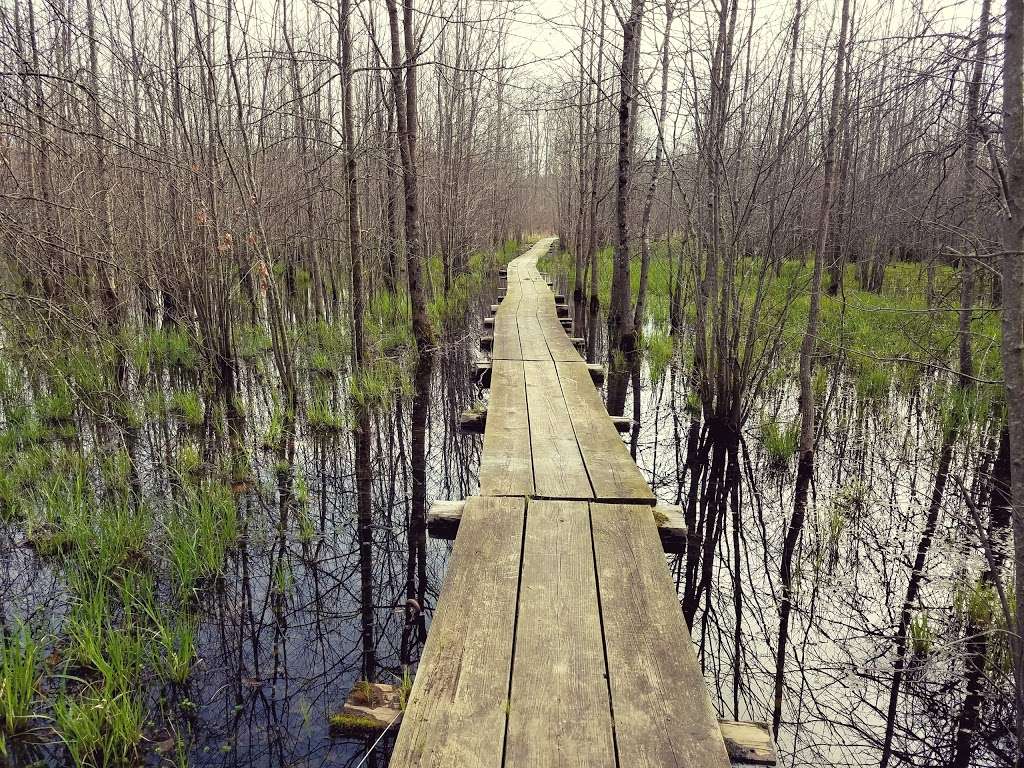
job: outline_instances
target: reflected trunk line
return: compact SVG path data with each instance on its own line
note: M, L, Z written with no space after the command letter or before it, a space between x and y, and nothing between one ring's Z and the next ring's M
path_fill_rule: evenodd
M900 620L895 639L895 660L893 677L889 694L880 766L885 768L892 756L892 742L895 728L896 712L900 688L906 668L906 654L907 636L911 621L911 612L924 576L924 566L934 535L952 460L954 443L958 433L955 429L944 431L934 478L933 489L921 538L918 545L900 616Z

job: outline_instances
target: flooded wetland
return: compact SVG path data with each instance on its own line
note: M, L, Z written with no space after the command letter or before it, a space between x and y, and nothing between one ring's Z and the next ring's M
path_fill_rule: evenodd
M195 351L186 333L154 333L150 348L131 351L120 402L109 398L117 359L84 347L42 364L11 356L4 365L3 566L5 677L30 664L25 718L6 739L7 758L20 765L115 764L122 760L195 765L357 765L377 739L342 737L329 722L361 675L361 621L368 614L373 622L379 681L401 685L410 485L407 402L398 382L377 414L374 436L373 603L360 603L353 453L343 395L349 376L343 361L331 357L331 326L294 323L308 399L323 407L297 420L293 457L282 452L265 347L239 368L240 436L235 446L204 415L224 406L199 392ZM825 379L830 417L823 422L812 515L796 556L797 608L789 631L795 654L786 661L780 759L790 765L865 765L878 760L894 658L893 637L941 465L944 433L957 415L942 411L933 376L868 392L853 374ZM693 599L692 635L715 705L723 716L763 721L771 713L785 511L792 505L794 392L784 380L758 399L757 414L739 436L718 488L693 465L718 449L688 394L684 346L662 361L648 359L643 375L640 425L635 436L637 462L661 500L693 507L712 545L695 568L684 555L668 558L683 602ZM919 597L914 600L894 742L907 764L928 765L946 750L972 684L980 690L974 765L996 764L1008 738L1008 649L999 637L997 596L979 577L986 564L959 483L987 510L1000 439L988 421L968 413L949 458L947 494L940 499ZM497 292L496 261L489 261L450 341L439 346L428 425L426 473L429 499L462 499L476 492L481 440L458 430L458 414L488 397L473 380L483 317ZM451 545L429 540L427 627ZM392 734L384 735L366 763L385 765ZM116 417L132 407L139 418L127 425ZM423 639L413 630L411 660Z
M783 2L491 1L5 0L0 10L0 766L15 768L407 768L467 765L726 766L732 728L752 728L781 767L1021 768L1024 758L1024 0ZM376 703L388 685L391 722L348 705ZM454 511L444 539L430 509Z

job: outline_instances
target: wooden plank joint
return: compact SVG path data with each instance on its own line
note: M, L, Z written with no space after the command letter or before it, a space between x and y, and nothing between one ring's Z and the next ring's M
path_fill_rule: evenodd
M775 746L768 723L741 721L719 720L719 725L731 764L742 765L775 766L777 761Z
M488 360L476 361L473 372L473 380L478 386L485 387L489 387L490 385L492 370L492 363Z
M487 414L486 409L471 409L460 413L459 422L460 429L464 432L474 434L482 434L485 430Z
M611 419L617 431L621 433L630 432L633 423L631 418L623 416L610 416Z
M684 520L682 508L676 505L659 504L651 509L664 551L669 554L685 554L687 538L687 528ZM432 503L428 511L426 522L429 535L437 539L452 540L456 537L466 500L437 500Z

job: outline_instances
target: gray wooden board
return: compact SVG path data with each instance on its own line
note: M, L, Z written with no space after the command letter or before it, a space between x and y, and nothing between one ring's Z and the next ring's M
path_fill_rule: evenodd
M435 614L389 765L393 768L500 768L502 762L524 519L524 499L473 498L467 502Z
M537 496L547 498L591 499L593 494L587 471L577 442L554 363L550 359L546 361L524 361L524 366L529 420L531 452L534 476L534 491Z
M513 292L506 296L496 313L493 333L494 339L491 355L493 359L507 359L516 360L521 359L521 348L515 316L521 299L521 293L517 287Z
M621 767L728 768L729 760L718 723L677 598L649 508L643 506L593 503L590 507L602 619L619 761Z
M585 462L596 500L655 502L655 497L618 434L593 383L585 363L557 362L556 364L563 393L578 443Z
M528 298L528 294L524 294L516 319L522 352L522 360L551 360L551 353L542 327L536 315L535 306Z
M565 330L557 316L551 291L545 287L539 294L537 305L537 318L545 337L552 358L557 361L584 362Z
M530 446L530 437L523 365L521 361L493 360L491 390L479 475L481 496L525 496L533 494L533 468Z
M588 509L586 502L534 500L528 506L511 688L505 768L577 766L595 768L614 768L616 762L597 595Z

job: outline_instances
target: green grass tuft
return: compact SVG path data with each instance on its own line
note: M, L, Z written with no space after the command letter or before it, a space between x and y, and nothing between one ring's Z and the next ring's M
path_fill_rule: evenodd
M11 633L0 632L0 733L14 735L28 728L33 716L33 707L38 690L43 646L23 624L18 624Z
M181 418L184 422L193 427L198 427L203 424L205 411L202 400L198 392L191 390L178 390L172 393L169 404L172 412Z
M773 420L765 419L760 423L762 445L768 458L769 465L778 469L787 467L798 449L799 433L799 423L795 421L789 423L784 426Z

